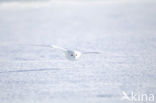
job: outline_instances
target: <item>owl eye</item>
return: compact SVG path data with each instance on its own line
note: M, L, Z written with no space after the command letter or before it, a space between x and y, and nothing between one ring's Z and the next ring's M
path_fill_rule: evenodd
M73 54L70 55L73 56Z
M74 55L77 56L77 54Z

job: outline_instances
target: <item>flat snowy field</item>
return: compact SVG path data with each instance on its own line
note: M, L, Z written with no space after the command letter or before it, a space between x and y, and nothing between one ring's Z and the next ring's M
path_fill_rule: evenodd
M130 96L131 92L143 94L156 94L156 3L151 1L143 2L104 2L58 2L44 3L46 2L38 3L0 3L0 103L133 103L130 101L121 99L123 95L122 92L126 92ZM54 49L41 47L30 46L30 44L53 44L67 48L83 51L101 51L105 53L98 55L93 54L88 55L84 55L77 61L69 61L64 57L62 53ZM148 102L144 101L138 103L146 103ZM154 101L149 103L154 103L156 100Z

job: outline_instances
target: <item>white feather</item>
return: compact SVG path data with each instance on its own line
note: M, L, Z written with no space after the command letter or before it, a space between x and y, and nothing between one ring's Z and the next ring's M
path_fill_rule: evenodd
M63 51L63 52L65 55L65 57L69 60L73 60L71 61L79 59L79 57L83 54L102 54L102 52L82 52L74 50L70 50L54 45L30 45L33 46L37 46L44 47L53 48Z

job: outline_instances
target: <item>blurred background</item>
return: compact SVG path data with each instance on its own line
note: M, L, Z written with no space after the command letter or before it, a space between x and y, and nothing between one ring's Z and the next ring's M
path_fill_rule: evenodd
M123 90L131 96L131 92L147 94L156 94L156 28L156 0L0 0L0 102L3 103L44 103L89 103L129 103L132 101L125 100L121 100ZM29 46L33 44L49 45L53 44L70 49L84 51L100 51L104 53L100 55L83 55L79 60L74 62L66 60L66 58L58 51L54 49L41 47ZM148 101L142 101L146 103Z

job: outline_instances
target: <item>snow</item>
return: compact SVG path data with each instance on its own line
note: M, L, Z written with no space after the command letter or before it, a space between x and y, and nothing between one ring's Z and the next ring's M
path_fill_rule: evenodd
M108 3L100 1L96 2L73 2L59 2L43 3L43 5L35 6L23 3L16 4L2 5L0 7L0 102L5 103L58 103L131 103L127 100L121 100L123 91L130 93L131 91L149 94L156 94L156 34L156 18L156 4L154 1L148 2L122 2ZM101 51L105 53L98 55L96 54L82 56L78 61L69 61L60 54L62 53L54 49L30 46L29 44L53 44L70 49L85 51Z

